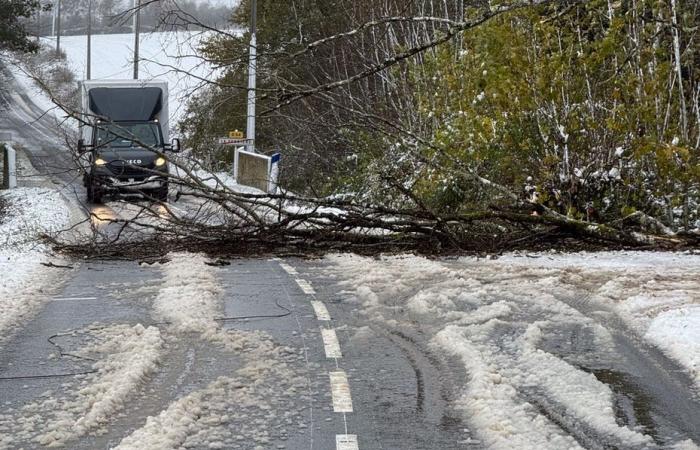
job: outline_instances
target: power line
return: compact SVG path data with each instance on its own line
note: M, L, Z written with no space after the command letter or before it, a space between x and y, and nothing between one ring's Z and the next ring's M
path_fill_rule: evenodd
M56 19L55 24L56 22L56 52L57 56L60 56L60 47L61 25L61 6L62 2L61 0L57 0Z

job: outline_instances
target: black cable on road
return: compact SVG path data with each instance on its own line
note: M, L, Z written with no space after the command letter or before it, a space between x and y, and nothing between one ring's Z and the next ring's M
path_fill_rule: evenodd
M24 380L25 379L43 379L47 378L70 377L82 375L85 375L98 372L95 370L91 370L89 371L78 372L59 374L35 375L23 376L0 377L0 381Z
M262 318L279 318L286 317L292 314L293 310L284 306L279 303L279 299L275 299L275 305L286 312L278 314L258 315L253 315L239 316L216 318L212 320L216 321L225 321L242 320Z

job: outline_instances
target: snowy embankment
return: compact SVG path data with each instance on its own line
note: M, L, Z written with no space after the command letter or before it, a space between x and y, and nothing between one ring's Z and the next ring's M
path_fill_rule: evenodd
M68 206L61 195L56 190L36 188L18 188L13 190L0 192L0 200L7 206L0 215L0 300L0 342L6 337L12 327L28 317L47 297L46 287L54 284L58 275L55 269L51 269L42 265L48 258L49 249L40 239L40 235L55 233L67 228L71 220Z
M613 368L620 357L612 333L623 332L599 317L618 323L654 344L685 367L700 388L700 278L700 255L665 253L617 252L607 253L508 255L492 260L469 258L438 261L408 255L375 259L349 255L328 256L329 274L338 280L348 302L356 302L368 323L380 329L410 330L417 328L437 353L456 357L468 373L455 407L471 425L475 438L490 448L528 448L547 449L580 448L580 443L562 430L562 425L551 418L563 411L564 418L587 435L599 436L607 442L641 449L654 445L651 435L644 428L620 425L615 413L615 393L594 374L597 366L608 359Z

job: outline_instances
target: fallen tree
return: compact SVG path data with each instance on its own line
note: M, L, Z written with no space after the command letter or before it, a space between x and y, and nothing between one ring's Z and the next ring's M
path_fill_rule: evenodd
M590 196L577 194L592 180L576 176L568 135L557 120L558 100L548 102L554 113L534 102L534 118L549 117L553 124L536 123L535 134L554 130L554 145L542 135L546 155L532 152L532 158L550 163L557 185L536 184L535 193L559 192L571 199L555 206L525 191L517 176L505 181L498 164L484 156L471 156L468 141L445 142L438 132L445 121L438 121L413 97L416 89L433 99L435 92L427 77L421 81L427 84L416 87L416 74L401 66L429 54L439 58L438 47L448 46L498 18L539 4L549 7L539 11L546 20L557 20L583 6L584 1L513 1L498 6L475 4L460 12L446 7L446 17L389 15L354 24L352 28L292 47L295 52L260 52L260 68L275 67L283 60L314 72L313 83L297 83L274 71L259 71L273 87L257 89L267 124L286 118L293 106L324 105L292 121L294 134L315 137L314 130L361 130L357 135L371 134L382 156L366 167L365 181L379 179L373 195L339 193L335 198L312 195L313 189L304 190L305 195L284 191L271 194L242 188L211 166L202 163L203 155L175 157L150 149L169 160L175 169L168 175L176 203L163 203L151 198L120 198L121 202L106 206L118 212L107 216L101 211L86 206L88 231L78 240L61 235L48 237L57 249L81 256L135 258L161 255L172 249L184 248L233 253L283 253L413 251L433 254L497 252L523 248L654 248L677 249L698 246L698 235L685 230L694 228L687 215L683 228L649 210L615 209L607 219L586 211ZM405 43L389 41L364 55L351 69L329 56L333 69L315 82L316 65L296 63L318 55L338 42L362 41L382 29L395 30L406 28ZM459 188L468 193L451 212L444 202L430 202L430 190L437 190L442 181L459 178ZM86 117L43 86L70 119L87 125ZM673 146L663 146L665 160L684 167L683 152ZM225 54L228 67L239 70L247 63L247 54ZM497 129L493 117L506 122L515 120L506 112L478 113L493 124L485 128ZM206 85L245 91L230 80L199 80ZM504 161L516 152L497 139L485 146L505 153ZM375 97L397 102L387 111L375 107ZM373 81L381 85L380 96L362 86ZM612 138L599 151L617 155ZM689 177L682 187L689 193L698 180ZM475 91L474 105L485 99L484 91ZM401 159L401 163L387 169L381 164ZM582 170L594 171L591 164L581 164ZM231 39L224 30L209 30ZM564 106L573 108L566 95ZM633 183L627 187L645 192ZM82 156L73 151L76 163ZM461 59L460 53L445 55ZM200 114L209 123L211 116ZM572 213L567 206L578 206Z
M205 174L180 160L179 174L170 174L171 186L175 186L177 201L173 204L159 202L154 199L130 197L120 199L131 208L114 217L102 218L99 212L90 211L92 235L66 241L64 233L47 237L57 250L81 257L142 259L157 258L173 250L205 251L216 254L297 254L312 255L327 252L351 251L366 254L385 252L417 252L425 254L480 254L522 249L677 249L693 248L700 244L700 235L663 232L655 221L640 220L641 214L632 214L628 220L607 224L570 218L512 195L508 205L502 205L503 187L483 178L479 183L489 183L500 196L501 204L487 209L462 214L440 214L415 204L406 196L406 208L394 208L348 199L304 197L288 192L270 194L242 188L215 174Z

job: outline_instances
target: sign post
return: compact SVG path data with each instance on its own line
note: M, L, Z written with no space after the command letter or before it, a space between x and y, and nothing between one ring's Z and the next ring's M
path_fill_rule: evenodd
M245 149L247 148L253 150L254 141L250 139L246 139L243 133L237 129L228 132L228 137L219 138L218 143L221 145L229 146L233 146L237 147L234 151L234 162L233 171L234 179L238 180L237 179L238 173L238 159L236 156L236 152L240 149Z

